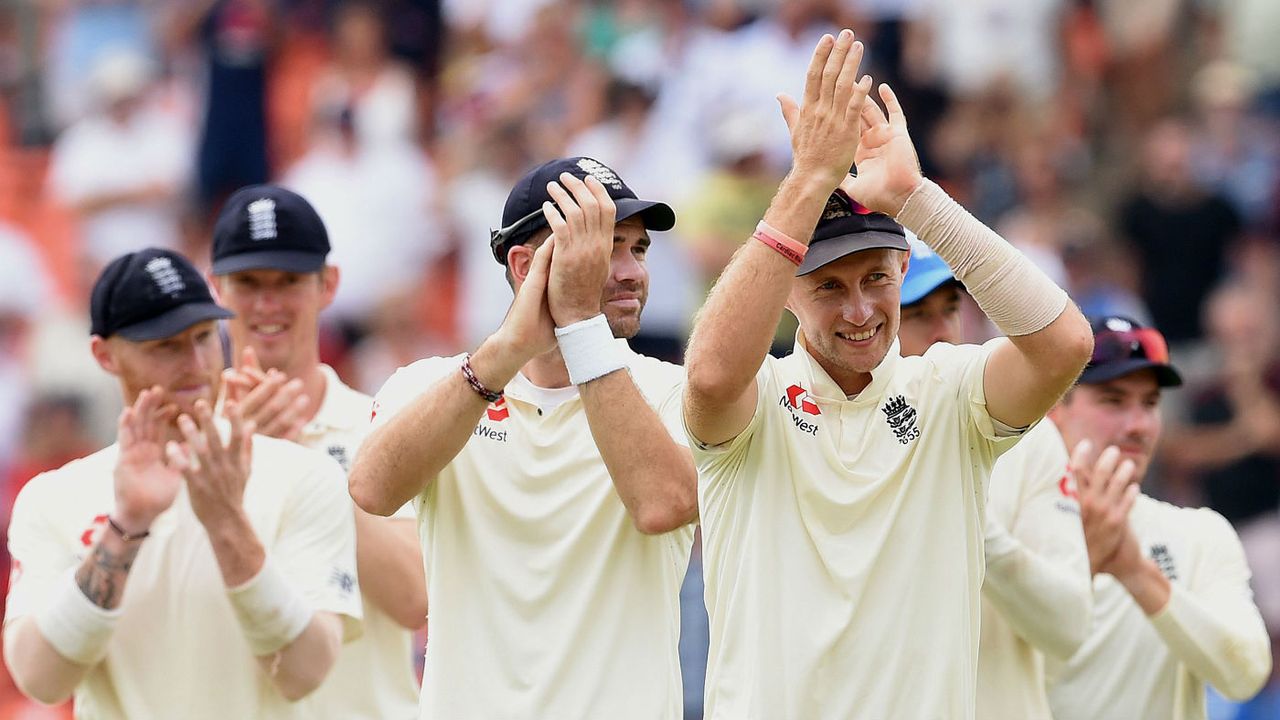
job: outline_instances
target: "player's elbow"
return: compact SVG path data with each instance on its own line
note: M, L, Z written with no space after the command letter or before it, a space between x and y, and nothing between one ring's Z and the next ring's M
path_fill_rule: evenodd
M414 632L426 625L428 608L428 598L425 585L420 583L411 588L407 588L403 596L404 600L388 613L393 621L403 628Z
M719 362L715 358L692 356L686 359L686 393L690 400L699 405L710 406L721 406L730 404L741 396L754 377L754 373L741 377L731 371L727 363Z
M637 531L647 535L659 535L682 527L697 519L697 506L696 489L675 491L661 501L641 504L632 515Z
M1047 356L1047 372L1065 388L1074 383L1089 361L1093 353L1094 339L1092 331L1087 321L1077 312L1073 312L1070 319L1058 333L1059 337L1055 338L1054 351Z
M1223 673L1219 681L1211 684L1227 699L1236 702L1247 701L1256 695L1263 687L1271 675L1272 665L1272 657L1269 639L1265 639L1261 642L1253 642L1249 648L1241 648L1235 653L1237 662L1231 663L1233 669Z
M348 487L351 498L360 509L371 514L386 517L392 515L400 507L389 501L385 492L381 492L373 481L367 464L356 463L348 477Z
M10 674L17 689L25 696L41 704L50 706L63 704L71 698L74 692L74 688L30 672L19 663L8 663Z
M1045 646L1040 648L1045 654L1065 662L1077 653L1089 635L1092 608L1089 597L1072 601L1069 607L1064 607L1060 616L1055 623L1055 632L1046 638Z

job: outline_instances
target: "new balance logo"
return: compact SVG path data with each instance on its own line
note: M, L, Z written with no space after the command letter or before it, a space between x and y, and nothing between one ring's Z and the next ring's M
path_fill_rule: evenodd
M888 425L900 443L905 445L919 437L920 433L919 429L916 425L917 411L906 402L904 396L899 395L890 399L881 409L886 416Z

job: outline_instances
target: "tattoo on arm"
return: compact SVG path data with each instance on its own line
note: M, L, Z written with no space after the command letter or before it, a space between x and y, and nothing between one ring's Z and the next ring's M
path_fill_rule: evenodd
M81 566L76 575L77 584L86 597L97 606L106 609L113 609L119 606L122 597L125 581L139 549L136 545L118 553L106 548L100 542L94 548L89 558Z

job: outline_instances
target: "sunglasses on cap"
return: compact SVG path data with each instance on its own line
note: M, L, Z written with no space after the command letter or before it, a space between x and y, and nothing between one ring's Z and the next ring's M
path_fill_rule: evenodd
M1169 365L1170 357L1167 342L1161 333L1153 328L1137 328L1123 331L1104 330L1096 333L1093 354L1089 366L1103 365L1126 359L1144 359L1157 364Z
M505 265L506 261L504 250L507 243L515 236L522 232L522 228L535 219L543 215L543 209L539 208L520 218L505 227L498 229L490 229L490 240L491 248L498 262Z

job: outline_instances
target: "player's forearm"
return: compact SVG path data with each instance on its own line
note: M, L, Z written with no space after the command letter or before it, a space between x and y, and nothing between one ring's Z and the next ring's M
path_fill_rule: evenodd
M1249 598L1246 587L1230 598L1221 598L1217 601L1196 596L1182 588L1174 586L1164 607L1150 617L1152 624L1173 654L1198 677L1214 686L1225 697L1236 701L1249 699L1260 690L1270 675L1272 659L1269 637L1256 607Z
M686 417L695 436L707 443L727 441L739 427L718 428L718 417L737 405L746 411L755 405L745 398L753 386L755 375L767 354L794 281L796 266L776 251L752 239L747 239L724 271L697 316L686 355L687 384ZM784 180L764 218L773 228L807 245L831 190L793 175Z
M994 418L1017 428L1038 420L1074 381L1092 353L1092 333L1086 321L1064 291L1015 248L973 216L931 181L923 180L896 218L942 257L988 317L1013 343L1013 352L1006 352L992 358L996 363L987 374L999 378L998 382L987 382L989 409Z
M690 451L674 441L656 412L644 399L628 372L621 369L581 385L579 389L592 434L618 493L638 529L645 534L663 533L684 526L697 518L697 475Z
M75 663L63 656L40 631L34 617L26 616L12 621L6 625L4 632L4 658L10 674L19 690L25 695L39 702L50 705L62 703L69 699L92 666Z
M426 620L428 599L421 551L414 522L408 518L388 518L373 516L356 507L357 563L360 585L365 597L402 626L412 630L422 627Z
M342 636L341 620L330 612L317 612L300 635L276 654L258 657L258 661L263 670L270 676L273 684L288 701L297 701L311 693L321 685L335 664L341 648Z
M983 588L984 595L1001 613L1017 634L1048 655L1064 660L1073 655L1088 635L1092 608L1091 580L1086 566L1076 569L1038 554L1001 528L997 533L999 541L988 539L987 565Z
M361 447L349 476L350 494L360 508L375 515L389 516L412 499L457 456L472 436L475 427L489 403L472 388L459 370L450 373L425 392L406 408L370 434ZM498 392L509 383L528 359L510 349L497 334L481 344L470 359L471 366L481 384Z
M205 527L225 585L231 587L242 585L258 574L266 560L266 551L243 509L228 512L216 520L206 522Z

